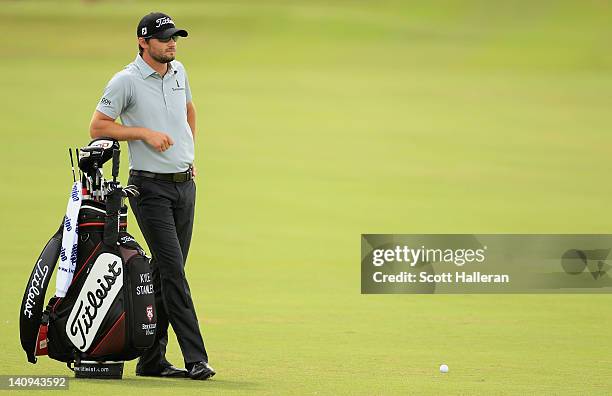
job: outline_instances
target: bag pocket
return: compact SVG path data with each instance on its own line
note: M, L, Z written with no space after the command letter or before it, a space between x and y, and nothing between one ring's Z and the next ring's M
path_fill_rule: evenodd
M149 259L145 256L141 254L139 250L126 249L122 247L121 249L125 262L126 282L127 286L124 291L127 304L126 309L126 316L127 344L136 350L143 351L151 347L155 339L157 319L155 303L154 287Z

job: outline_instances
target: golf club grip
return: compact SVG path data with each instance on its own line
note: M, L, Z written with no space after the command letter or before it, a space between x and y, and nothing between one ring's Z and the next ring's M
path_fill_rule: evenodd
M114 149L113 151L112 164L112 177L117 178L119 174L120 162L120 150L118 149Z

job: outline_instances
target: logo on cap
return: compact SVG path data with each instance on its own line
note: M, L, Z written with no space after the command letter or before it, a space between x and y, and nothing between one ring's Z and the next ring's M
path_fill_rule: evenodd
M156 38L160 36L164 38L171 33L173 35L175 34L182 37L186 37L188 33L184 30L175 28L175 24L173 20L169 15L159 12L154 12L146 15L141 19L136 30L137 36L147 38L153 37ZM169 29L173 29L172 31L168 31Z
M158 28L163 25L168 24L174 24L174 23L171 18L167 17L163 17L156 20L156 28Z

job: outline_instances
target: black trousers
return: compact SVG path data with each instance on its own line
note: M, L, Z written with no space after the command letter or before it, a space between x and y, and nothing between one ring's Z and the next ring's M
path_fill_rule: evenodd
M168 340L168 325L171 325L176 335L186 366L199 361L209 362L199 327L198 321L184 269L191 241L194 215L196 187L193 180L181 183L168 182L139 176L130 176L128 183L139 187L140 197L129 199L131 208L152 255L151 262L157 314L156 338L154 344L138 361L136 372L157 372L169 364L165 357Z

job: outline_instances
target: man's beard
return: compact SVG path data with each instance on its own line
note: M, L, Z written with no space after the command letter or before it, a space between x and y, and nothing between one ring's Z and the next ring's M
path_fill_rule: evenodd
M151 57L156 61L160 63L168 63L176 59L175 58L174 56L169 56L161 54L161 55L150 53Z

